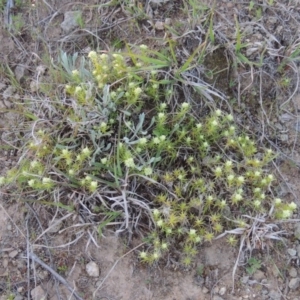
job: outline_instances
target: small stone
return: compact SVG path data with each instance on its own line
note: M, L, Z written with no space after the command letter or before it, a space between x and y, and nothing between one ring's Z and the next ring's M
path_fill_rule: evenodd
M205 294L209 293L209 289L208 289L205 287L203 287L202 292Z
M24 298L20 295L16 295L18 296L15 296L14 300L23 300Z
M246 26L243 31L244 35L252 35L253 33L253 26L249 26L251 25L247 26Z
M57 233L60 229L62 225L62 222L59 220L54 220L54 221L48 224L48 232L53 233Z
M16 250L15 250L11 252L10 251L9 256L10 258L14 258L18 255L18 251Z
M78 21L82 16L82 12L80 11L68 11L64 13L64 20L60 25L63 30L65 34L69 33L75 29L79 26L79 22Z
M100 273L98 265L94 262L93 261L89 262L86 266L86 271L90 277L99 277Z
M287 251L289 255L293 257L297 255L297 251L295 249L289 248Z
M13 93L15 92L15 88L13 86L9 86L9 87L6 88L8 89L5 89L2 95L5 100L6 100L12 97Z
M170 18L166 18L165 20L165 24L169 26L171 25L172 21L172 19Z
M250 56L259 50L257 47L251 47L253 48L248 48L246 51L246 55L249 56Z
M261 280L265 278L265 276L264 272L260 271L262 270L257 270L253 275L253 279L260 282Z
M289 140L289 138L288 134L281 134L280 133L279 138L282 142L285 142Z
M223 296L226 292L226 287L221 287L219 291L219 295Z
M6 86L5 84L0 82L0 91L4 89Z
M30 89L32 93L34 93L38 91L39 90L39 86L38 82L37 82L34 80L33 79L30 83Z
M24 65L17 65L14 71L16 79L18 82L22 82L21 81L25 75L26 75L27 71Z
M43 65L39 65L38 67L37 65L36 71L38 74L43 75L44 75L47 69L47 67Z
M272 300L281 300L281 295L278 291L274 290L271 290L268 295L271 299Z
M296 268L292 267L289 269L289 274L290 276L295 278L296 276L297 278L297 272Z
M217 295L214 295L212 299L215 300L223 300L223 298Z
M22 293L24 291L24 287L20 286L22 287L18 287L17 290L18 293Z
M241 280L241 281L243 284L247 284L248 280L249 280L249 276L243 276Z
M300 278L292 278L289 283L289 288L292 290L296 290L300 285Z
M300 223L295 225L294 235L299 241L300 239Z
M4 258L2 262L3 267L6 268L7 268L8 264L8 259Z
M160 30L164 30L164 22L158 21L157 21L154 26L156 28L154 29Z
M32 300L46 300L47 298L47 294L40 285L31 290L31 294Z
M277 23L277 19L278 18L274 17L269 16L268 19L268 23L272 24L276 24Z
M299 244L296 248L299 259L300 257L300 246Z

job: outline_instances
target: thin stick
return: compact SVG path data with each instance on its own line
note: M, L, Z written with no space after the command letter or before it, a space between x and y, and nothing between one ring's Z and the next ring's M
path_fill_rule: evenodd
M80 300L84 300L84 299L80 297L77 293L63 277L61 276L49 266L46 264L33 253L31 252L28 253L29 258L40 265L53 275L58 281L67 287L70 292L74 295L76 299Z

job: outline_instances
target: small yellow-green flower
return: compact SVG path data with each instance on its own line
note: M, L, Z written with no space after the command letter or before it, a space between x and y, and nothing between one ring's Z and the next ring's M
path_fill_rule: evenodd
M261 205L261 201L257 199L257 200L254 201L253 204L256 208L259 208Z
M97 181L91 181L90 184L89 188L91 192L92 191L93 192L97 190L98 185Z
M141 48L139 49L146 50L148 49L148 46L144 44L143 44L139 46Z
M233 116L230 114L229 113L226 117L227 120L229 121L233 121Z
M134 159L133 158L129 158L124 161L126 167L130 168L134 168L135 166Z
M162 227L164 223L165 222L161 219L160 218L157 222L157 226L160 227Z
M79 76L79 71L75 69L75 70L72 71L72 75L75 76Z
M183 102L181 105L182 109L186 109L189 108L190 104L186 102Z
M36 180L32 179L28 181L28 184L31 188L32 187L35 185L35 181Z
M144 170L144 174L147 176L151 175L153 172L152 168L150 167L145 167Z
M88 55L88 56L91 60L95 60L97 57L97 53L94 51L90 51Z
M106 157L104 158L103 158L100 160L103 165L105 165L107 163L108 159Z
M280 198L276 198L274 199L275 205L279 205L283 202L282 201Z
M196 234L196 230L194 229L190 229L189 234L191 236L195 236Z
M295 210L297 208L297 204L295 202L291 202L290 204L289 202L289 208L291 208L291 210Z
M82 149L82 154L86 157L90 156L91 154L91 150L87 147L86 147Z
M282 218L284 219L288 218L292 215L292 211L288 210L283 210L282 213Z
M135 96L139 96L142 92L142 89L139 87L138 87L134 89L134 94Z

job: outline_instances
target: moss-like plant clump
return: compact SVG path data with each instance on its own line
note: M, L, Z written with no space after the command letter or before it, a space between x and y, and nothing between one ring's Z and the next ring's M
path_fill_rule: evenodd
M37 200L52 196L52 201L67 201L65 195L71 192L73 201L87 207L95 214L100 210L118 212L119 231L137 227L149 233L147 241L149 247L139 253L143 262L155 262L175 247L179 251L181 261L188 266L197 252L197 245L204 241L209 242L225 230L237 227L245 228L248 219L242 214L253 216L271 212L276 219L289 218L296 207L294 203L288 204L273 196L271 189L276 177L265 167L276 156L271 149L260 149L249 135L237 127L233 115L216 108L203 117L196 111L192 102L184 100L173 102L172 93L180 81L165 80L162 75L168 60L164 63L159 53L152 53L143 45L126 53L89 53L90 69L73 70L70 81L65 87L65 98L45 100L45 103L30 103L26 108L35 118L27 135L28 139L19 166L9 171L6 177L1 178L1 184L16 184L19 190L35 196ZM233 245L237 242L235 236L228 236L228 242Z

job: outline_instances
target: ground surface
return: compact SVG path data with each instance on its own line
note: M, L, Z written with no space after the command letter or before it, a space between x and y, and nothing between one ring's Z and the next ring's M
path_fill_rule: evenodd
M300 224L296 222L279 225L289 233L284 243L271 243L269 249L253 251L252 255L258 263L258 268L246 271L249 253L243 251L235 277L235 289L233 293L232 271L238 256L238 248L229 247L223 239L202 245L194 265L187 270L170 261L168 265L146 266L139 264L136 253L142 239L134 238L129 246L126 237L115 237L113 231L105 230L102 238L94 234L93 224L84 222L81 216L23 201L24 195L12 198L9 190L1 190L0 203L0 299L76 299L58 279L36 261L28 260L28 247L47 265L58 272L83 299L164 299L168 300L233 299L300 299ZM113 47L122 47L123 43L144 43L154 47L162 47L169 32L162 22L177 30L175 36L185 51L192 51L201 35L197 30L199 11L194 15L185 13L183 1L153 1L151 5L142 1L119 1L122 5L104 7L105 1L89 1L80 2L51 0L47 1L24 1L13 9L14 17L10 32L5 23L6 9L2 8L0 34L0 90L1 110L0 129L2 133L0 165L2 175L19 160L18 152L9 147L14 127L19 118L12 109L14 101L39 96L38 82L46 83L50 77L45 70L61 49L70 53L77 51L84 55L91 49L101 49L108 50ZM229 98L236 98L234 105L241 104L236 112L243 127L252 129L263 142L269 141L281 153L273 168L278 170L278 193L300 205L300 150L298 138L300 105L297 75L299 71L297 62L282 75L290 81L286 88L278 75L272 73L272 65L285 58L291 49L298 46L300 17L300 7L297 1L274 1L274 6L267 6L272 1L254 1L259 5L249 10L250 1L216 1L214 26L216 37L224 42L224 47L217 50L207 60L206 69L218 70L217 75L210 79L212 84ZM250 59L263 49L268 52L266 67L259 72L240 65L238 70L228 69L227 58L235 32L235 17L238 17L245 41L249 44L246 55ZM83 21L81 29L77 23L68 29L61 27L68 11L81 11ZM86 271L90 262L94 262L94 277ZM214 5L206 0L207 5ZM266 116L261 112L266 109Z

